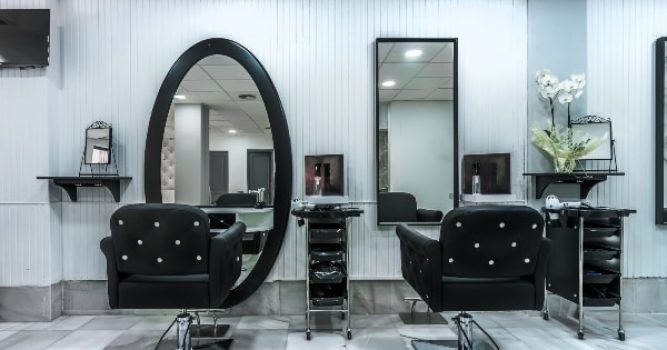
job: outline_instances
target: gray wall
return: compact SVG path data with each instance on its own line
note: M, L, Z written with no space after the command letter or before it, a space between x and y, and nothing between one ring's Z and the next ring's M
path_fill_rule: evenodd
M174 134L175 158L175 203L181 203L198 205L210 203L209 184L209 171L208 167L209 161L209 133L208 107L200 104L176 104L174 117L175 121Z

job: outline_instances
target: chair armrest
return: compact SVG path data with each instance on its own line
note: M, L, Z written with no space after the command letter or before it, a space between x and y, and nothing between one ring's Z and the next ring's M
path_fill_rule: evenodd
M438 210L424 209L417 209L417 221L420 222L438 222L442 221L443 216L444 216L442 211Z
M535 306L535 310L541 310L545 301L546 281L546 276L551 249L551 241L547 238L542 238L538 255L536 268L534 276L534 282L536 295L535 296L536 305Z
M230 291L241 274L242 262L242 236L246 230L245 224L241 222L235 222L229 229L222 233L215 235L210 239L209 270L210 308L217 308L221 306Z
M428 237L411 228L404 224L400 224L395 230L400 241L401 259L401 270L404 278L415 290L431 309L437 312L442 311L441 290L442 292L442 281L441 250L439 242Z
M118 288L119 276L116 263L116 259L115 252L112 240L110 236L107 236L100 241L100 248L106 258L107 271L108 287L108 291L109 305L112 310L118 308Z

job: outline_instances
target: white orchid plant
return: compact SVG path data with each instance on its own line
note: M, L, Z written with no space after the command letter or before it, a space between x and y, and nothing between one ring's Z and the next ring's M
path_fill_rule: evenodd
M541 96L548 101L551 119L549 127L544 130L538 127L532 127L533 138L532 143L553 158L554 166L557 172L571 173L576 166L576 160L591 152L598 147L607 136L600 138L594 138L587 134L580 132L575 132L570 126L570 104L582 96L586 82L584 74L572 74L569 79L559 81L558 77L549 70L545 69L537 72L536 79L537 89ZM555 116L554 105L556 101L562 105L566 105L567 110L568 124L566 128L561 128L555 124Z
M547 69L537 71L536 78L537 89L541 96L549 102L549 110L551 117L551 124L555 125L554 102L557 101L562 105L566 105L569 126L570 122L570 104L576 99L580 98L584 91L583 89L586 83L585 74L572 74L569 79L559 81L557 76Z

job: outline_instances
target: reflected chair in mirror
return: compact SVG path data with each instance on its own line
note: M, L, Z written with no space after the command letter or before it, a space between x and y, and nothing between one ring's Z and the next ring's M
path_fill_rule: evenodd
M399 225L396 230L400 243L402 275L430 308L437 312L448 311L461 312L454 318L457 328L458 340L429 341L413 340L414 349L433 348L437 345L443 348L466 349L497 349L497 345L483 329L473 320L467 311L497 311L542 310L545 300L545 277L551 245L549 240L543 237L543 217L534 209L523 206L477 206L455 209L449 212L442 222L439 240L432 239L403 224ZM476 331L477 339L472 338L472 328L479 328L480 332Z
M224 232L213 235L209 229L209 219L203 211L195 207L176 204L135 204L122 207L113 214L110 221L111 235L101 240L100 247L106 258L107 266L109 302L111 309L182 309L170 327L176 324L177 349L191 349L191 337L216 338L193 348L228 348L232 340L222 338L228 329L229 325L218 325L216 315L241 273L241 237L245 230L244 223L236 223ZM210 312L216 320L212 326L199 325L199 312Z
M440 222L443 217L443 212L439 210L422 209L418 209L416 199L412 194L404 192L379 192L378 201L382 204L378 206L378 222Z
M223 194L216 200L215 205L219 207L232 208L253 208L257 205L258 201L258 195L255 193L244 193L227 193Z

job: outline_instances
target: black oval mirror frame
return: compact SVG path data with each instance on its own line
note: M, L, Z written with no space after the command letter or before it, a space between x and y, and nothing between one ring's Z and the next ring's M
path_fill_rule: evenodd
M245 68L257 86L267 111L274 143L275 161L274 226L268 235L264 248L256 264L244 281L230 292L221 308L227 308L238 304L246 299L259 288L270 272L277 258L285 235L289 214L292 189L292 158L289 131L285 115L277 91L268 74L257 58L243 46L231 40L219 38L214 38L201 41L191 47L181 55L170 69L161 86L153 107L148 128L145 151L144 171L145 175L144 180L146 203L162 203L160 171L162 140L170 106L179 85L190 68L205 57L218 54L227 56L235 60Z

